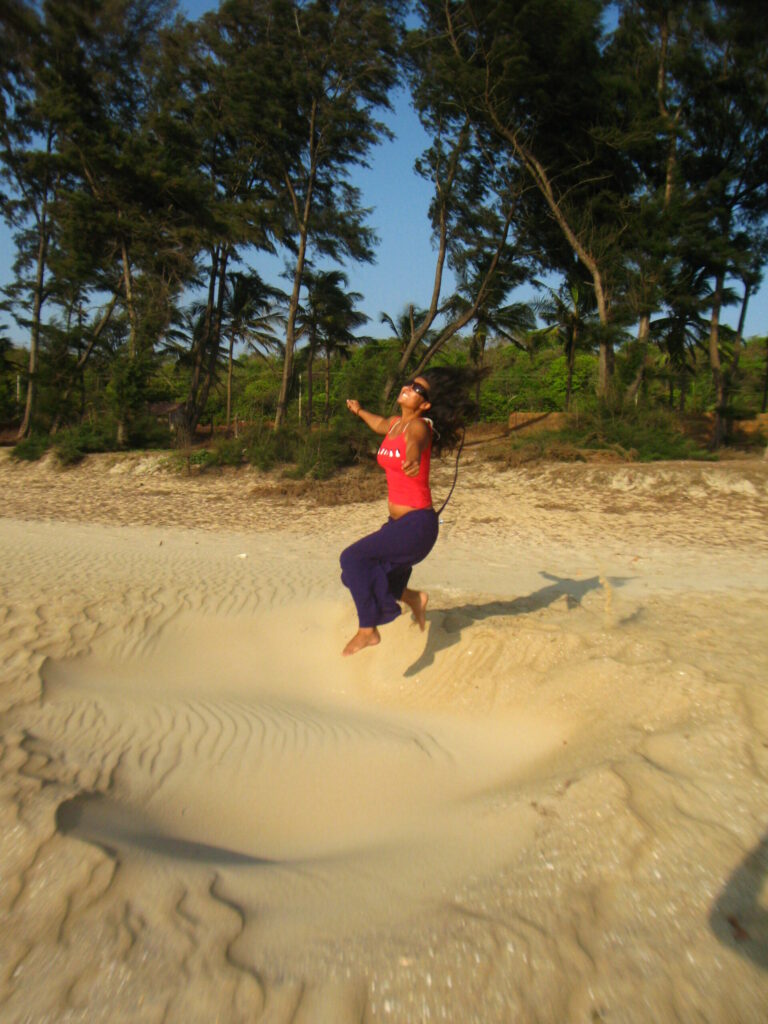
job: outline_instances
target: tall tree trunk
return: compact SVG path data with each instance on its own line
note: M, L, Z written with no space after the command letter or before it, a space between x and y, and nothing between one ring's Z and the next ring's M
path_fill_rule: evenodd
M226 294L226 276L229 254L225 249L221 255L217 285L217 297L214 305L211 332L208 348L208 359L205 374L203 379L198 402L199 414L201 418L206 406L211 388L216 377L216 369L219 357L223 319L223 311ZM214 430L213 418L211 414L210 425L211 437Z
M680 372L678 378L679 395L678 400L678 412L682 415L685 411L685 404L687 389L687 379L684 367Z
M128 354L130 362L136 358L137 348L137 331L136 314L132 284L132 278L126 243L121 241L121 255L123 274L123 283L129 322ZM127 425L125 417L125 410L120 409L117 427L117 444L121 449L127 442Z
M447 171L443 179L436 173L435 194L439 205L438 226L438 248L433 279L433 289L428 310L419 325L415 325L413 305L409 309L410 337L404 345L395 371L388 373L382 395L382 408L386 409L392 391L396 383L404 374L417 347L427 334L438 315L441 290L448 248L448 205L461 158L467 146L470 135L471 118L467 114L446 162ZM482 281L473 308L456 322L457 326L449 325L421 362L416 372L422 370L443 343L472 319L496 269L500 249L497 250L488 272ZM506 241L511 215L511 210L506 219L502 235L502 247Z
M578 336L578 326L575 322L569 334L569 339L567 347L567 375L566 388L565 411L569 413L572 396L572 384L575 360L575 355Z
M486 344L487 340L487 326L484 325L482 329L477 333L477 346L475 364L478 373L478 377L475 386L475 401L477 410L476 414L477 422L480 422L481 382L480 372L483 369Z
M228 436L230 427L232 390L233 368L234 330L231 330L229 337L228 364L227 373L226 410L226 420L225 431Z
M413 371L414 376L422 373L436 353L459 331L474 318L484 299L496 273L500 257L505 247L509 229L514 210L514 203L508 212L495 250L471 305L460 316L443 328ZM433 299L433 303L423 322L414 330L412 313L411 309L411 338L399 360L396 373L388 377L382 399L382 408L386 408L392 389L398 377L402 377L419 342L423 339L436 317L442 271L442 262L445 256L443 243L441 237L441 252L438 258L438 268L436 272Z
M325 393L324 422L327 424L330 418L330 377L331 359L330 348L326 346L325 348L324 377Z
M605 278L599 260L583 241L570 219L561 198L556 195L555 187L547 171L532 149L525 144L522 132L511 128L500 119L495 106L488 74L486 78L485 106L497 131L509 142L513 151L529 174L549 209L551 214L577 258L589 273L593 284L601 327L607 329L613 320ZM607 397L612 389L614 362L613 343L608 331L603 330L599 343L598 380L598 397Z
M316 337L314 328L311 328L310 333L308 353L307 372L307 407L305 420L307 427L311 427L313 419L313 365L316 343Z
M645 313L641 316L638 327L637 344L640 354L640 363L634 379L625 393L624 398L625 405L633 401L637 405L638 394L645 374L647 345L650 332L650 314Z
M721 446L725 437L725 383L719 350L720 320L724 282L724 271L717 274L713 296L710 324L709 343L709 355L716 400L715 420L711 447L715 450Z
M47 203L44 202L40 220L33 305L33 311L30 329L30 349L26 398L24 415L16 439L21 440L28 436L31 430L36 404L36 391L39 351L40 328L44 298L44 284L48 245L47 212Z
M275 418L275 431L286 422L288 395L293 372L293 358L295 346L295 325L306 254L306 246L307 238L306 231L302 230L301 234L298 254L294 272L293 287L289 305L289 311L286 329L286 340L282 374Z
M122 240L121 245L121 256L123 272L123 280L129 323L129 332L128 347L129 357L132 361L137 356L137 318L134 298L132 277L126 244Z
M605 329L600 334L598 354L598 384L597 393L599 398L608 398L612 392L614 369L614 357L613 340ZM599 317L601 325L604 329L609 326L611 318L610 311L601 271L596 261L590 256L586 262L582 259L586 266L590 267L596 296Z
M293 278L293 283L286 328L286 341L282 376L275 418L275 430L278 430L286 418L288 394L293 371L293 357L296 339L295 326L304 271L310 219L312 209L314 184L317 171L317 142L315 128L317 112L317 100L313 99L308 136L309 142L310 165L307 177L307 188L303 206L300 207L299 197L287 171L283 177L292 203L294 219L299 232L299 243Z
M724 382L724 400L726 404L732 399L733 391L737 382L737 376L743 339L743 333L748 305L751 294L751 287L750 283L745 283L745 289L742 301L737 329L733 341L731 361ZM726 418L726 436L730 440L732 433L732 417Z
M209 349L213 342L215 313L217 301L217 285L219 278L219 270L222 264L226 265L224 254L215 246L210 252L211 261L209 273L208 293L202 331L199 337L193 341L192 352L193 357L192 374L187 396L181 410L176 435L176 443L178 447L188 447L192 442L204 405L200 400L206 369L209 362Z
M646 312L641 315L638 327L637 340L640 346L647 344L650 333L650 314Z
M83 407L85 401L84 368L95 345L109 321L118 299L118 289L113 294L104 313L92 332L90 340L84 351L79 354L74 370L81 385ZM50 435L55 436L61 426L61 410L65 407L73 386L69 383L64 390L60 400L59 407L50 430Z
M677 126L680 115L680 107L672 115L667 104L667 88L669 32L669 12L665 11L662 15L662 22L659 27L660 37L660 54L657 72L657 102L660 115L668 136L666 165L665 172L664 211L668 211L671 201L677 162Z

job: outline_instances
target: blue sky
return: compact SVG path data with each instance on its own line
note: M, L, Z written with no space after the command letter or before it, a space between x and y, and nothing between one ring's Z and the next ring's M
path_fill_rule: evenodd
M364 295L360 306L370 319L363 333L386 337L389 330L379 322L382 311L396 318L411 302L422 307L427 306L431 295L435 264L435 256L427 214L431 189L413 170L414 161L428 142L405 92L398 91L393 98L393 111L383 118L395 134L395 140L377 146L370 155L370 169L359 168L352 175L353 182L361 189L364 206L372 208L369 221L379 238L375 265L352 264L344 268L348 276L350 289ZM768 285L768 281L751 301L744 335L768 334ZM257 253L251 265L269 282L286 289L288 283L280 277L284 260ZM0 226L0 287L11 279L13 244L7 226ZM191 18L214 6L209 0L189 0L181 5ZM725 311L723 321L735 327L739 310L735 305ZM533 296L531 288L521 288L511 298L523 302ZM453 281L449 272L443 279L443 296L449 294ZM25 338L13 324L9 324L11 337L19 343Z

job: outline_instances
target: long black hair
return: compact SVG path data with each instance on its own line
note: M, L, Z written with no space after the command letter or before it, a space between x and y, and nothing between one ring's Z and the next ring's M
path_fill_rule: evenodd
M434 426L432 445L432 451L437 455L454 450L463 442L464 427L478 415L478 405L470 393L487 371L464 366L454 367L441 366L432 368L418 375L427 382L431 406L423 415L432 421Z

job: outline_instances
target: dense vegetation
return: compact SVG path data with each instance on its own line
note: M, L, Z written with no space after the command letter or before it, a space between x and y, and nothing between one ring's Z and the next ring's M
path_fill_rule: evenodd
M630 449L652 454L691 454L691 446L651 442L648 435L680 437L668 414L714 413L713 448L728 440L731 421L766 409L768 351L763 340L742 338L746 311L768 257L768 25L759 2L641 0L417 0L228 0L193 23L164 0L72 0L68 3L2 0L5 45L0 60L2 213L15 233L14 279L5 290L0 348L0 423L23 457L35 457L52 443L65 463L88 451L131 445L189 444L219 426L210 459L271 465L280 460L317 475L358 456L366 441L338 411L351 393L376 410L388 408L396 384L433 361L464 360L491 368L479 394L482 418L503 422L513 410L578 410L582 438ZM367 340L349 265L375 259L376 242L352 174L388 131L379 119L397 82L405 83L430 141L416 168L434 189L427 216L436 240L433 294L406 296L388 342ZM288 286L262 280L248 263L258 249L285 257ZM537 284L540 299L528 305L513 301L516 287ZM447 264L459 282L455 294L442 293ZM8 341L11 319L29 340L21 347ZM735 304L737 321L727 326L723 310Z

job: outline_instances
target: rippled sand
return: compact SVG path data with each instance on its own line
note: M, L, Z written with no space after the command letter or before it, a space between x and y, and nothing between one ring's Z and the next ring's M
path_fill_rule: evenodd
M758 462L646 467L569 465L499 472L470 456L435 550L414 577L432 595L425 635L403 616L384 630L382 646L345 660L338 655L356 622L338 576L337 551L381 519L377 503L318 508L310 498L275 504L246 473L185 479L137 457L95 459L65 474L48 465L16 466L0 455L6 518L0 520L0 640L2 735L0 742L0 1021L455 1022L764 1022L768 989L768 466Z

